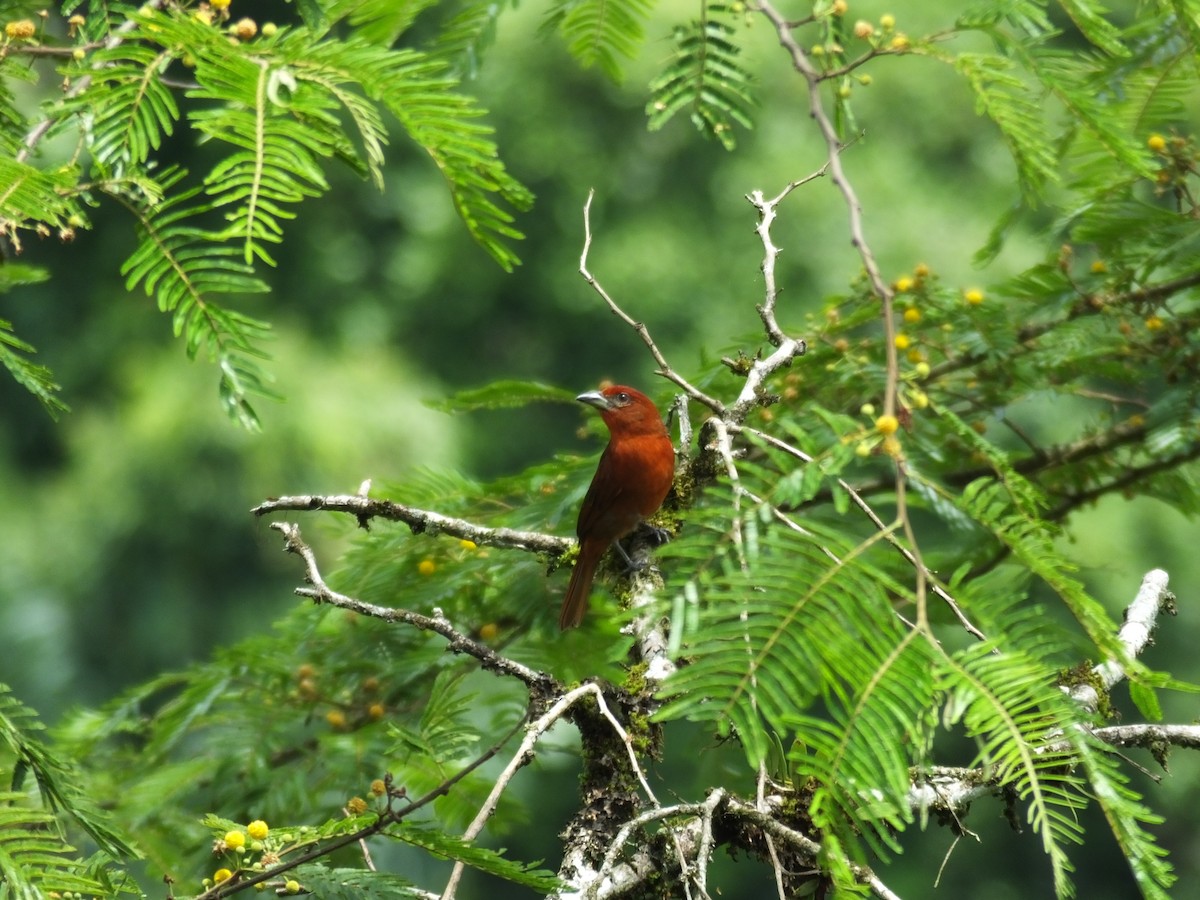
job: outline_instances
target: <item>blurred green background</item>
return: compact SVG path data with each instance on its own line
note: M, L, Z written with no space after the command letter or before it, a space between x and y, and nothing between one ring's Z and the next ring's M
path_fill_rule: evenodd
M471 89L483 97L508 167L538 195L534 210L520 218L522 267L507 275L471 242L455 216L435 167L411 146L395 143L384 194L347 171L332 171L334 190L301 210L267 275L274 293L245 299L245 310L277 324L271 367L285 402L260 402L263 434L244 434L218 407L215 371L186 361L164 318L144 296L127 294L116 267L134 245L133 225L118 208L103 208L71 244L29 242L24 258L53 272L51 281L0 297L0 312L58 376L71 412L55 423L9 378L0 380L0 679L52 722L73 705L101 703L138 680L206 658L214 646L259 632L296 602L297 564L280 553L279 538L247 511L269 495L353 492L365 478L397 483L421 467L458 467L479 478L510 473L559 453L593 453L597 443L580 435L584 412L564 404L450 417L427 404L495 379L535 379L581 391L608 377L666 395L650 356L578 275L584 199L594 187L592 271L627 312L646 323L667 357L683 372L734 349L752 353L762 342L754 306L761 298L760 249L746 192L772 193L821 166L825 150L809 120L802 86L762 19L747 18L752 50L745 61L762 86L757 127L729 154L680 120L653 134L645 127L645 86L667 54L670 25L693 12L688 4L666 3L654 17L644 51L620 86L578 68L558 42L534 37L544 11L532 3L507 13ZM1025 220L995 264L980 272L970 260L1017 194L1012 165L993 126L976 116L969 93L947 68L931 60L883 60L853 98L863 136L843 157L865 210L867 235L888 279L924 262L948 284L983 285L1012 274L1050 250L1037 215ZM1200 582L1195 526L1158 502L1111 498L1071 520L1065 537L1088 585L1118 617L1148 568L1165 567L1180 598L1180 615L1160 633L1150 664L1194 679L1195 588ZM823 178L791 195L773 234L780 247L781 321L786 330L857 275L841 195ZM942 895L987 900L1048 895L1047 873L1033 834L1012 835L996 808L983 803L970 823L985 839L958 847L943 876ZM1194 808L1197 765L1178 753L1163 788L1133 775L1171 822L1162 832L1184 877L1200 875ZM1094 844L1078 856L1080 896L1125 899L1133 889L1099 822ZM730 759L716 748L695 757L696 737L680 741L662 768L680 792L716 782ZM909 838L916 862L890 883L906 896L924 896L952 836L937 827ZM852 19L896 13L899 28L915 34L946 24L945 5L927 0L902 6L852 1ZM567 753L540 764L540 796L572 796L573 760ZM552 837L535 833L506 843L517 856L539 857ZM1167 719L1191 722L1195 704L1174 698ZM348 529L325 527L323 550L332 553ZM726 896L761 896L751 879L741 894L727 881Z

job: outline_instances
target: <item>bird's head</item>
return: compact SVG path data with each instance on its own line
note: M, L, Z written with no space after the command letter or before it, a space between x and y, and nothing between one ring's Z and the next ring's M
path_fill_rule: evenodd
M657 408L649 398L635 389L622 385L612 385L597 391L587 392L578 396L576 400L597 408L611 433L665 433L665 427Z

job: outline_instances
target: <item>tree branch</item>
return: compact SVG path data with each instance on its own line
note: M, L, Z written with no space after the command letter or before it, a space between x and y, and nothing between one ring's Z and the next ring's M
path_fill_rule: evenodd
M1134 599L1126 609L1123 624L1118 633L1118 639L1130 660L1139 656L1151 640L1160 611L1175 613L1174 596L1168 589L1169 575L1161 569L1154 569L1146 574ZM1127 676L1123 661L1110 659L1095 666L1091 671L1094 680L1106 693ZM1090 711L1095 711L1100 703L1100 693L1093 681L1067 686L1062 689L1075 701Z
M299 527L288 522L272 522L270 526L285 536L285 551L296 554L304 560L306 580L314 586L295 588L296 595L307 597L318 603L328 604L387 622L409 624L419 629L439 634L448 641L447 650L470 656L481 662L482 668L517 678L540 698L561 693L563 688L553 677L498 654L488 646L455 629L439 610L435 609L433 617L401 609L374 605L334 591L323 581L313 550L302 540Z
M724 413L724 406L713 397L699 390L675 371L670 365L652 338L646 325L630 316L614 301L589 270L587 261L590 250L592 239L590 220L590 210L595 191L590 189L583 209L585 236L579 264L579 272L604 301L612 313L617 316L637 333L647 347L659 367L658 373L678 386L690 397L718 414Z
M366 528L373 517L406 523L414 534L446 534L478 544L545 554L557 559L575 544L572 540L547 534L504 528L490 528L462 519L385 500L374 499L361 495L298 495L269 499L250 511L257 517L281 511L305 511L320 510L342 512L355 516L360 526Z

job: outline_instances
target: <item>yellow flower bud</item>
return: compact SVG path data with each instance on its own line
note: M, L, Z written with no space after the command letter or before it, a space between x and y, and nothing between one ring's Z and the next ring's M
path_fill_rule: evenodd
M247 829L248 834L255 840L263 840L269 835L269 828L266 822L262 820L254 820L248 824Z
M36 28L32 20L25 19L8 22L5 26L5 33L10 39L21 40L32 38L36 32Z

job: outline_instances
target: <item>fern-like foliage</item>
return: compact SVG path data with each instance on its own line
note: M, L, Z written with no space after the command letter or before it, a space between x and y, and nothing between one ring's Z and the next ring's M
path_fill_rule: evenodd
M34 712L11 696L6 686L0 685L0 773L6 774L8 783L0 795L0 892L10 897L38 900L54 892L75 891L106 897L131 889L112 865L113 859L128 859L137 856L129 842L84 792L77 771L43 740L43 727ZM104 851L98 858L85 861L67 841L67 830L76 830Z
M506 270L520 262L508 243L521 238L513 213L530 207L533 196L506 171L477 102L458 90L457 59L449 46L430 52L391 49L390 42L407 30L424 6L342 2L304 16L314 27L285 28L252 41L231 41L209 12L145 7L124 20L119 36L67 70L75 85L47 119L57 134L75 126L94 174L86 196L101 193L118 199L134 216L140 243L122 268L130 288L141 288L168 312L191 357L202 352L219 367L222 403L247 427L257 427L254 398L274 395L261 362L268 329L263 321L229 308L231 298L267 290L255 267L274 265L273 252L301 203L328 191L327 166L337 159L383 186L384 153L392 137L384 116L391 112L442 173L455 208L472 236ZM22 228L65 228L79 216L76 197L80 172L70 166L48 172L12 159L0 161L0 216L13 236ZM220 149L222 155L200 175L157 165L154 157L183 122L195 137ZM457 50L478 41L487 24L475 17L476 31L464 19ZM331 26L348 19L358 32L341 40ZM106 22L106 10L98 8L95 22Z
M106 172L119 175L147 161L174 130L181 113L172 90L164 83L163 77L174 56L173 50L127 40L115 46L97 50L91 61L90 88L68 102L66 109L85 119L86 146L95 164ZM105 103L95 103L96 96L104 96Z
M750 111L753 101L750 73L738 63L740 49L735 40L737 34L732 11L724 3L702 3L702 17L688 25L676 27L673 38L674 51L664 70L650 85L651 98L646 108L650 130L658 130L678 114L685 112L701 133L719 140L726 149L732 150L736 144L734 124L747 128L753 127Z
M219 366L221 399L229 412L248 428L256 429L259 423L250 398L270 394L257 361L263 355L259 345L267 330L266 324L218 304L216 296L266 291L266 285L254 276L252 267L243 260L240 249L220 239L220 235L195 225L212 207L198 199L200 187L172 191L186 173L168 171L159 183L171 196L157 201L135 196L116 195L136 219L141 240L137 249L121 268L129 290L141 287L147 295L155 297L161 310L172 314L175 335L184 339L189 357L202 351Z
M615 82L622 78L622 58L633 58L645 37L643 22L653 7L653 0L557 0L545 17L544 30L557 30L565 41L569 51L584 66L596 65Z
M954 57L954 65L976 95L977 111L994 122L1003 136L1015 163L1022 188L1034 196L1058 178L1058 162L1043 119L1044 110L1038 94L1023 77L1011 59L995 54L963 53Z
M0 318L0 362L15 380L37 398L53 418L68 409L57 394L59 387L49 369L32 361L29 356L36 352L34 347L14 334L11 323ZM42 282L47 279L48 273L41 269L24 265L10 263L0 266L0 295L16 287Z

